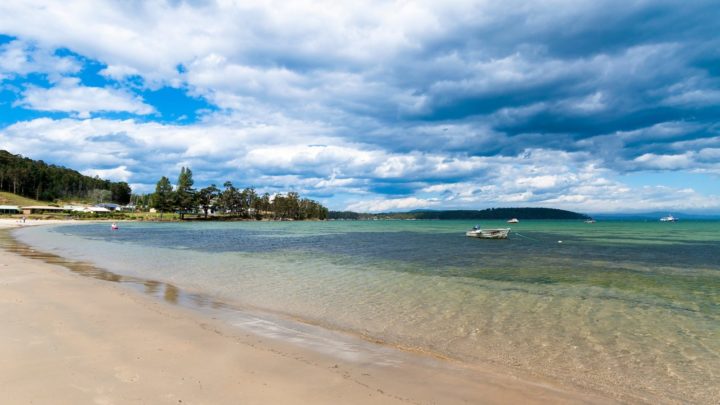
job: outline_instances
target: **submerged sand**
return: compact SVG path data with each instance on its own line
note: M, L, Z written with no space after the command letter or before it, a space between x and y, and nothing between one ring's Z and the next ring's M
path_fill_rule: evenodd
M527 376L492 366L477 368L399 351L390 355L394 361L382 363L361 358L349 360L241 329L191 310L154 299L116 284L77 275L62 267L4 251L0 255L0 359L0 396L5 404L48 403L174 403L208 404L241 403L312 404L393 403L445 404L462 403L610 403L614 401L555 381ZM0 227L21 226L14 221L3 220Z

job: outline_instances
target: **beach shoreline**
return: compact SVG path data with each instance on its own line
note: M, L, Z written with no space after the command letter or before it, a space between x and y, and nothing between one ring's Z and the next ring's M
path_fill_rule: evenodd
M614 399L538 378L520 378L497 368L469 369L461 365L398 351L399 362L382 364L362 358L352 361L239 328L188 309L171 305L116 284L77 275L62 267L4 251L0 263L0 310L7 326L0 333L0 354L5 360L0 367L0 394L9 403L50 402L87 403L398 403L611 403ZM0 227L15 227L19 224L0 222Z

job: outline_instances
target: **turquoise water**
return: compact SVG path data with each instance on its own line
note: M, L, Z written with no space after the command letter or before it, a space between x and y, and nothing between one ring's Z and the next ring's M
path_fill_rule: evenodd
M205 293L243 307L267 311L406 348L432 353L470 363L495 363L605 391L630 392L641 398L663 398L671 402L711 402L720 396L720 222L597 222L524 221L513 225L509 240L481 240L464 237L464 231L475 223L463 221L341 221L333 222L266 222L162 224L129 222L113 233L106 223L23 229L17 235L21 241L69 258L90 262L117 273L169 282L188 290ZM487 221L483 227L506 227L507 223Z

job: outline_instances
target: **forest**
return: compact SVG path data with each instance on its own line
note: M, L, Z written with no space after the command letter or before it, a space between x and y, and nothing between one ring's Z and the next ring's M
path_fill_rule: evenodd
M13 154L4 150L0 150L0 191L7 191L28 198L45 201L66 200L85 200L93 202L114 202L120 204L127 204L130 200L132 190L126 182L113 182L95 177L86 176L74 170L46 163L41 160L36 160Z

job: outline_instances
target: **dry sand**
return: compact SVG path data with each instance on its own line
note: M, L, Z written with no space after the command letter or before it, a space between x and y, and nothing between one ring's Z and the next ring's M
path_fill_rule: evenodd
M386 366L361 360L349 361L285 342L252 334L188 309L177 307L130 290L120 285L80 276L61 267L5 251L0 251L0 396L3 404L257 404L353 404L418 403L422 404L485 403L611 403L611 399L537 378L520 378L496 367L479 369L398 351L396 365ZM19 226L14 220L0 220L0 227Z

